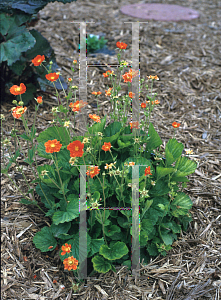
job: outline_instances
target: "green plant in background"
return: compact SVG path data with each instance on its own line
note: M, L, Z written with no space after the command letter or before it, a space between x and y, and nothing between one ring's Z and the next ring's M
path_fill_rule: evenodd
M186 177L195 171L198 163L182 155L184 146L174 138L170 139L163 150L162 141L150 120L150 115L154 108L159 103L152 91L154 81L158 80L158 76L148 76L151 85L150 94L146 85L148 100L140 104L146 119L140 124L132 122L128 124L127 114L134 94L130 91L132 79L138 75L138 71L131 70L122 75L128 63L121 61L122 49L126 49L127 45L118 42L116 47L120 48L118 55L120 76L109 70L102 75L111 79L113 87L106 90L106 96L110 96L112 122L107 126L107 115L102 119L93 113L88 116L95 122L91 127L87 126L87 131L84 136L76 136L75 132L70 125L70 106L75 116L87 103L76 99L76 86L70 85L68 94L63 90L66 102L53 109L54 121L58 123L42 131L36 138L35 120L30 131L24 116L26 109L22 102L16 103L12 113L15 119L21 118L24 124L25 133L18 135L16 131L12 130L12 137L18 147L13 154L9 145L10 141L4 142L3 151L8 150L10 154L9 162L3 160L2 172L15 184L7 172L12 162L17 164L16 160L20 154L21 150L19 139L27 140L28 150L28 157L25 161L34 172L35 179L31 184L27 181L25 174L21 171L28 185L29 191L20 202L30 205L37 205L51 220L51 227L45 226L35 236L33 240L36 247L43 252L53 251L57 246L61 247L60 256L66 270L72 270L77 274L78 262L83 254L79 252L79 176L80 172L79 165L87 165L87 249L83 249L95 271L105 273L111 270L116 271L114 265L121 264L131 267L130 253L132 228L132 210L104 210L109 207L132 207L132 168L136 165L140 165L139 172L140 227L140 247L141 259L146 264L151 256L164 255L172 248L172 244L182 230L186 230L191 218L189 211L192 206L192 200L184 193L180 182L184 185L189 181ZM26 92L25 85L11 87L10 91L20 96ZM48 68L46 79L53 83L60 78L58 73L51 73ZM118 96L121 89L121 79L128 83L128 93ZM37 166L36 154L48 160L45 165ZM43 63L43 59L40 55L33 59L38 68ZM44 206L43 210L35 199L34 190L38 194ZM180 123L172 123L175 130L179 127ZM36 107L36 114L42 98ZM143 87L144 78L142 79L141 91ZM32 193L32 198L28 197L28 193ZM33 141L37 138L37 146ZM132 129L136 135L131 135ZM38 186L32 188L36 182Z
M35 1L27 0L13 0L9 1L1 1L0 6L0 51L1 87L1 101L11 97L8 91L11 86L19 82L23 82L27 87L27 91L23 98L23 101L25 105L33 98L35 93L39 89L46 91L47 86L52 86L50 82L41 78L47 74L44 69L39 68L37 69L30 64L30 60L37 55L45 55L47 64L51 61L53 62L52 71L54 71L58 68L53 50L47 40L35 29L29 30L27 25L34 19L36 19L37 13L49 3L54 1L49 0L43 1L39 0ZM70 3L77 0L61 0L58 2L66 3ZM62 77L60 77L63 88L68 88ZM56 89L62 89L60 83L56 83ZM19 97L15 100L19 101Z
M98 50L102 49L108 41L109 40L104 39L103 35L101 38L99 36L90 34L90 35L87 36L87 52L88 54L96 52Z

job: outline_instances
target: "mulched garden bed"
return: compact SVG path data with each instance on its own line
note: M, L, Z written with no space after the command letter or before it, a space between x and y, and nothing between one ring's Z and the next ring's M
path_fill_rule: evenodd
M175 4L189 7L200 12L200 18L189 21L171 22L150 21L140 24L140 66L141 78L151 75L157 75L161 79L154 84L154 92L157 92L160 105L155 108L151 121L163 141L167 142L173 135L172 122L176 121L182 123L176 135L177 140L185 145L185 149L192 149L194 153L189 156L198 161L199 166L194 174L189 177L190 181L185 191L193 201L191 212L193 220L190 225L188 231L180 236L166 257L154 257L148 265L141 264L140 277L135 278L125 267L117 267L117 275L111 271L81 283L78 290L71 287L76 281L71 272L65 272L57 251L42 253L33 246L32 237L50 220L34 207L27 207L19 203L20 197L8 179L2 175L1 219L2 299L59 299L63 300L78 299L84 300L107 299L161 299L174 300L211 299L216 300L221 299L221 132L221 45L221 9L219 1L193 0L187 2L167 0L167 4ZM120 9L123 5L134 4L135 0L119 1L98 1L79 0L67 5L57 2L49 4L40 12L40 19L35 27L51 44L57 55L56 59L64 79L72 76L71 68L73 59L78 59L78 47L79 25L69 21L82 21L95 22L87 24L87 33L96 34L104 34L108 41L108 49L115 50L117 40L128 44L124 59L131 61L131 24L125 22L146 21L121 14ZM92 91L101 91L100 103L102 107L100 118L110 111L108 98L104 96L109 82L101 74L111 68L107 66L99 67L88 67L87 90L88 100L87 113L96 113L95 100ZM48 126L48 122L52 120L51 108L58 105L56 98L39 92L39 96L43 96L44 105L40 108L37 118L37 132L39 133ZM117 57L100 53L95 56L88 56L88 64L117 64ZM13 105L4 102L1 109L6 118L3 129L4 135L9 135L14 121L9 111ZM11 178L16 181L24 192L25 182L12 164L10 171ZM35 103L33 99L28 107L26 114L28 118L28 125L32 126ZM22 160L22 155L28 151L24 143L24 152L20 157L19 164L24 166L24 172L31 181L33 176L28 167ZM79 85L77 71L74 75L74 85ZM17 129L24 131L20 121L16 120ZM44 159L39 158L38 164L44 163ZM151 3L165 3L161 0ZM146 95L142 93L141 100Z

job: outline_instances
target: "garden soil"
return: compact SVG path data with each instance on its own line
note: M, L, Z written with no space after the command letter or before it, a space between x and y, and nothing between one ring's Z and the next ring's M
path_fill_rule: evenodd
M189 157L198 161L198 167L195 173L188 177L190 181L184 190L194 202L191 211L192 219L187 232L181 234L167 255L154 258L146 265L141 263L140 277L131 276L131 271L122 266L117 267L117 273L110 272L96 276L81 283L77 290L76 280L71 272L65 272L57 251L42 253L36 249L32 241L33 237L41 228L50 224L50 219L44 216L38 208L24 206L18 202L22 198L8 178L2 175L1 206L1 260L2 264L1 291L3 300L10 299L57 299L64 300L77 299L81 300L110 299L116 300L149 299L185 300L202 299L221 300L221 80L221 3L217 0L208 0L168 1L159 0L158 3L182 5L197 10L200 14L199 18L188 21L171 22L148 20L148 23L140 23L140 66L141 78L151 75L158 75L160 80L155 82L153 91L158 93L160 104L154 110L151 121L165 144L173 135L173 129L171 125L174 121L181 123L176 135L177 140L185 145L185 149L191 149L194 153ZM79 24L70 22L87 21L87 33L104 35L108 42L108 49L115 50L117 40L129 44L123 59L131 61L132 22L147 22L147 20L126 16L119 11L122 6L136 3L136 0L118 1L98 1L78 0L70 4L50 3L39 14L40 18L34 27L50 42L55 51L59 70L64 78L74 77L73 85L79 85L78 72L71 73L72 60L78 59ZM100 54L88 56L88 63L95 66L88 67L87 80L88 105L86 109L87 113L96 113L95 99L91 92L100 90L102 94L99 99L101 107L100 117L110 114L110 105L105 93L111 82L101 75L117 62L116 55ZM52 90L47 93L39 92L37 96L43 96L44 105L40 108L37 118L37 129L38 135L53 119L51 108L58 105L56 97L50 94ZM10 111L12 104L3 103L1 109L6 118L3 129L4 135L9 136L14 121ZM23 151L18 160L29 180L33 180L33 176L28 166L23 160L28 148L24 142ZM13 164L9 171L11 176L25 193L25 182ZM26 115L28 119L28 127L32 126L35 101L29 103ZM16 120L16 127L20 132L24 130L20 120ZM39 166L45 162L43 158L38 158ZM145 92L141 92L141 100L145 100ZM123 83L123 89L127 92L127 85Z

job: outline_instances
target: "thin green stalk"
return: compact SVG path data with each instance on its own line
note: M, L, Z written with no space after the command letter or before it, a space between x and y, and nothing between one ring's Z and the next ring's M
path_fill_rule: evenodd
M56 153L54 153L55 161L56 170L57 170L61 186L61 187L65 201L68 203L68 202L65 195L64 188L60 175L60 174L58 166L58 162L56 157ZM51 154L52 158L53 160L53 157Z

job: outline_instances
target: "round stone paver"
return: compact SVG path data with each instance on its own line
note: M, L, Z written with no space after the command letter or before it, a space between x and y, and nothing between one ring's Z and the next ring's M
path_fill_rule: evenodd
M120 10L122 13L133 17L149 20L164 21L173 21L190 20L199 17L199 13L195 10L191 9L187 7L183 7L178 5L163 4L157 3L139 3L137 4L127 5L122 7Z

